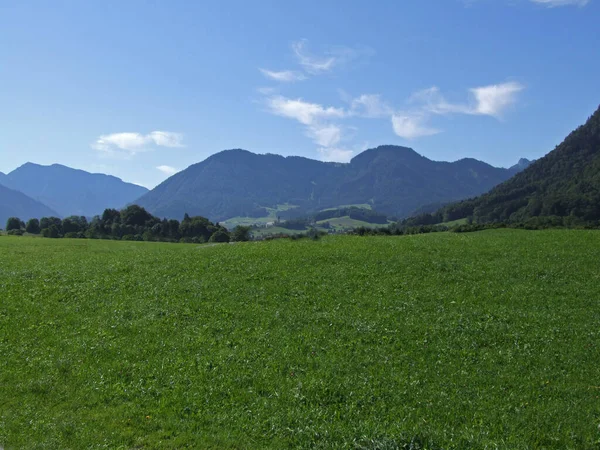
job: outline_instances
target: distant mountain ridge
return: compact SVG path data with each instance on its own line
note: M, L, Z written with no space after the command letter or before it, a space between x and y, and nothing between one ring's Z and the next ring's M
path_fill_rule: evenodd
M131 183L127 183L116 177L102 174L94 174L84 171L57 164L46 166L30 163L26 163L3 177L0 176L0 183L11 189L19 191L31 198L46 205L61 216L81 215L90 217L101 213L107 208L120 208L133 201L148 191L146 188Z
M2 184L2 177L0 177L0 229L4 228L9 217L17 217L24 221L33 218L49 217L59 215L57 213L45 205L31 198L20 192L8 188Z
M256 154L240 149L222 151L174 175L134 202L156 215L163 217L180 217L185 213L204 216L219 221L238 216L251 216L261 209L287 203L295 205L307 212L343 205L369 204L376 210L389 215L404 217L423 205L448 202L478 195L511 177L514 173L513 169L497 168L480 161L468 158L453 162L433 161L406 147L387 145L364 151L347 163L329 163L296 156L285 157L272 154Z

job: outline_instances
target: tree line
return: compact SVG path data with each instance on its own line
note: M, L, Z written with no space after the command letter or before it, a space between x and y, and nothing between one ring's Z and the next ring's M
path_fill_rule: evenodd
M250 227L238 226L231 232L218 223L214 223L201 216L190 217L187 213L181 222L174 219L161 219L154 216L138 205L132 205L120 210L114 209L105 209L102 215L95 216L90 220L83 216L70 216L62 219L57 217L32 218L25 222L15 216L7 219L6 228L7 233L13 235L21 235L25 232L51 238L76 238L174 242L196 243L215 242L246 241L250 239Z

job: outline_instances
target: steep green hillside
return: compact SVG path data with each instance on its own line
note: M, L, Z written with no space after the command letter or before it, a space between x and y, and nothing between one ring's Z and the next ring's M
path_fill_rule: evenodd
M584 124L576 129L556 148L507 181L494 188L488 193L476 198L448 205L431 215L424 215L410 220L411 223L434 223L455 220L461 218L472 217L474 221L481 223L498 222L522 222L539 218L559 218L565 223L597 222L600 218L600 108Z

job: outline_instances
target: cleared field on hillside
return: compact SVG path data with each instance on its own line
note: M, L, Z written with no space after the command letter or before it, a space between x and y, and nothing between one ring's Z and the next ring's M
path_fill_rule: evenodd
M361 227L370 228L382 228L388 226L390 222L386 224L371 223L350 218L349 216L342 216L344 217L333 218L317 222L317 225L323 225L327 221L332 229L341 230L348 230Z
M600 437L600 233L593 231L539 231L497 230L466 234L441 233L399 237L326 237L321 240L279 241L209 246L152 243L0 237L0 446L7 448L410 448L493 448L598 448Z

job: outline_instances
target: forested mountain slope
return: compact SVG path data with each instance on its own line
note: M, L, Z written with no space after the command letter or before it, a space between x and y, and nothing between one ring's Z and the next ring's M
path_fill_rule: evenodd
M135 202L161 217L179 217L183 214L200 215L219 221L238 216L259 217L265 208L287 203L295 205L303 211L310 212L343 205L368 204L378 211L400 217L407 216L418 207L436 202L447 202L480 194L510 177L515 172L510 169L496 168L475 159L464 159L454 162L433 161L420 155L410 148L395 146L382 146L362 152L346 164L322 162L300 157L286 157L270 154L261 155L238 149L220 152L171 177Z

